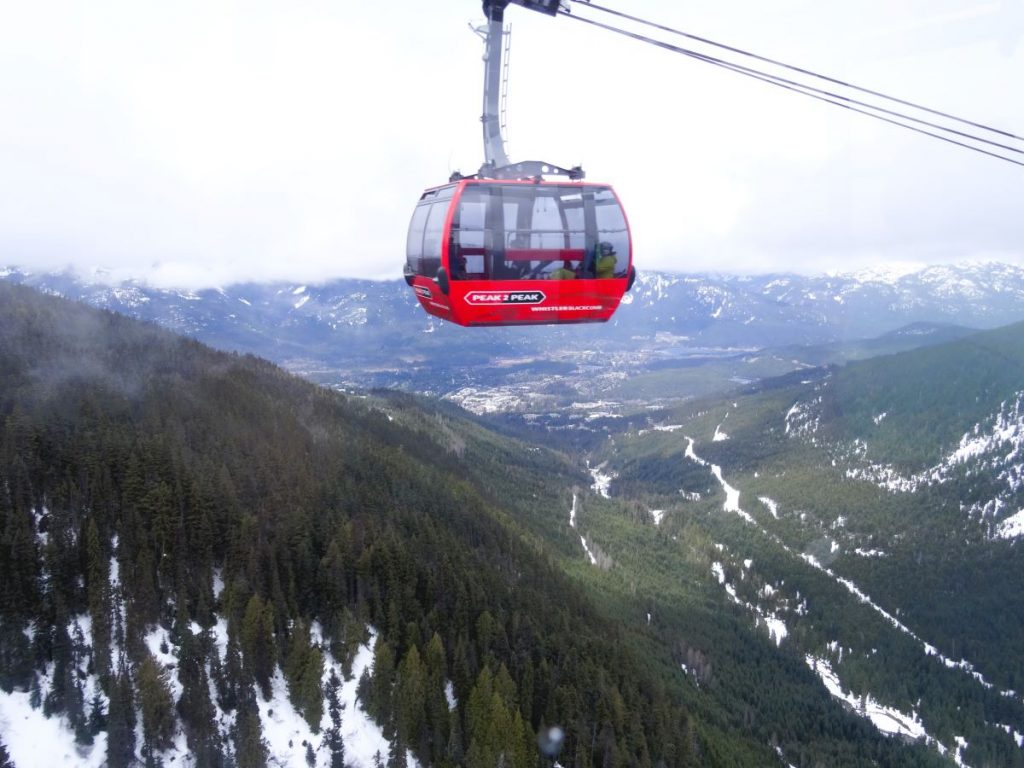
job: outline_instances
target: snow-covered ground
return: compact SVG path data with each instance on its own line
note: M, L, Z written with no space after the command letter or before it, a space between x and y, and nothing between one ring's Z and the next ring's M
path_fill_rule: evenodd
M578 506L578 496L574 492L572 504L570 511L570 525L574 530L576 527L576 518ZM585 553L592 565L597 565L597 560L587 543L582 533L580 536L580 540Z
M31 708L29 692L16 690L10 693L0 692L0 732L16 768L52 768L57 765L75 768L99 768L106 764L107 734L101 731L93 745L87 747L75 743L74 732L66 717L46 717L41 709ZM342 710L341 730L347 763L352 768L374 768L378 754L386 762L391 747L381 729L366 713L355 695L358 681L364 670L372 670L373 651L378 634L371 626L369 640L358 647L352 665L352 675L345 680L341 663L332 656L323 640L318 624L313 626L312 642L321 643L325 661L323 679L325 687L333 671L342 682L338 692ZM316 757L315 768L326 768L331 757L323 747L324 732L331 726L330 715L325 706L320 732L314 735L307 722L292 706L282 672L278 668L272 681L270 700L266 701L256 692L263 736L268 748L268 764L281 768L308 768L305 744L311 744ZM155 660L171 671L167 678L176 701L183 690L177 674L177 659L166 630L158 627L147 634L145 644ZM174 735L172 747L159 756L165 765L193 766L194 760L187 747L184 735L180 730ZM212 631L216 648L223 658L227 643L227 622L221 617ZM212 696L222 734L229 730L235 718L221 710ZM71 624L91 643L87 618L79 616ZM86 701L90 701L96 686L95 674L86 677ZM141 722L136 733L136 756L141 760ZM418 768L417 761L408 753L409 768ZM45 692L51 683L45 677L40 686ZM448 689L449 705L454 701L454 692ZM204 630L193 622L192 631L198 633Z
M767 508L774 518L778 519L779 517L777 502L766 496L757 497L766 508Z
M964 474L995 478L998 491L993 498L963 507L970 518L985 522L989 535L1001 538L1015 538L1024 535L1024 510L1002 520L998 516L1024 488L1024 392L1018 392L1013 398L1002 403L998 412L975 426L962 436L957 446L935 465L917 473L905 475L886 463L868 462L846 468L846 478L870 482L891 493L912 493L924 487L944 484ZM868 446L858 439L850 448L849 457L864 456Z
M755 613L758 619L758 625L763 624L767 629L770 637L775 641L777 646L781 644L788 634L788 630L784 621L777 615L763 609L759 606L742 600L738 595L734 586L728 582L723 565L719 562L713 562L711 568L712 572L719 584L724 587L726 592L734 603Z
M1008 539L1015 539L1024 536L1024 508L1022 510L1011 516L1003 520L996 529L995 535L999 538Z
M846 702L859 714L868 719L881 731L888 735L902 735L912 739L925 738L932 742L936 741L929 737L919 716L916 712L905 714L894 708L882 705L868 694L861 696L843 691L840 681L828 660L808 655L805 658L806 663L819 677L832 696Z
M107 736L105 732L100 733L91 747L84 747L75 743L73 729L65 717L46 717L41 708L33 709L29 702L30 696L28 692L14 691L8 694L0 690L0 730L15 768L55 768L59 766L73 766L77 768L100 768L106 764Z
M742 509L739 504L740 492L726 482L723 477L721 467L711 463L699 457L694 450L695 441L687 436L688 443L685 456L700 465L709 467L713 475L722 487L726 494L726 500L723 506L724 511L737 513L741 517L752 524L756 524L754 518Z
M601 496L605 498L610 498L610 484L616 475L612 473L604 471L607 465L607 461L595 467L590 467L588 460L587 467L593 479L592 489Z

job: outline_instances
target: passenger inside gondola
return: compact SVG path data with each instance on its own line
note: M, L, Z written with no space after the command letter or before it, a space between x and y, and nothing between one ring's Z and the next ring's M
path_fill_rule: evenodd
M549 274L549 279L562 280L575 279L577 276L577 272L571 261L565 260L562 267L556 269Z
M615 269L617 261L616 253L614 247L610 242L604 241L599 244L598 251L598 256L595 266L595 273L598 278L611 278L615 276Z

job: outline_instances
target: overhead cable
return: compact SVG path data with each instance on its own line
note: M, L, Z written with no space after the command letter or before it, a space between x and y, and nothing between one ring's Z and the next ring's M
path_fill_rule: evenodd
M671 27L650 21L585 0L583 6L637 23L748 57L762 62L783 68L890 101L1014 139L1024 140L1023 137L1002 129L993 127L877 91L764 56Z
M875 118L891 124L1017 165L1024 167L1024 162L900 121L904 120L934 128L969 140L987 144L1015 153L1024 155L1024 150L922 119L802 83L776 75L715 57L591 19L561 11L562 14L582 22L638 40L707 63L837 106ZM980 125L958 118L952 118L960 122L970 124L1013 138L1017 138L1014 134ZM926 108L919 108L934 114L945 114ZM867 93L868 89L857 89ZM588 7L598 7L587 3ZM891 101L898 101L886 96Z

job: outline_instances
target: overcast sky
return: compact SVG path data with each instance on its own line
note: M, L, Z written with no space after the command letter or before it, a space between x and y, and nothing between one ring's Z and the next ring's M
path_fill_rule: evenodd
M399 277L408 220L421 189L443 182L454 168L470 174L481 164L482 43L468 25L484 21L477 0L358 2L351 0L214 0L61 2L6 3L0 11L0 267L104 269L163 285L199 287L266 278L311 282L337 277ZM849 270L882 262L938 262L990 259L1024 263L1024 169L913 134L569 19L551 18L515 7L505 15L512 28L508 150L511 158L584 165L589 179L614 183L631 220L638 269L744 272ZM773 0L603 0L611 7L1024 135L1024 0L859 0ZM574 13L618 23L574 4Z

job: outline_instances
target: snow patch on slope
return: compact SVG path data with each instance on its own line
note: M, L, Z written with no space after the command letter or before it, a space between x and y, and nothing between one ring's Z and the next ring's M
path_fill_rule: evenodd
M1024 508L1018 512L1000 523L995 532L996 537L1006 539L1015 539L1024 536Z
M1016 494L1024 491L1024 391L1017 393L1012 400L1003 402L998 412L963 435L956 448L935 465L919 473L904 475L888 464L870 463L846 469L845 476L850 479L868 481L892 493L911 493L925 487L944 484L965 475L994 478L999 489L997 495L985 501L979 501L963 508L972 519L989 519L989 535L1004 538L1014 538L1024 534L1024 518L1017 518L1020 513L1004 520L993 530L992 525L999 514ZM854 441L852 455L863 455L868 447L861 441Z
M57 766L74 766L78 768L100 768L107 764L107 735L105 730L95 737L95 742L90 748L76 744L72 727L64 716L51 718L44 715L42 709L33 709L29 703L30 693L18 691L7 693L0 691L0 731L13 764L19 768L53 768Z
M819 677L832 696L847 703L854 711L871 721L881 732L891 736L904 736L913 740L924 739L931 743L938 743L925 730L919 715L915 712L907 714L891 707L884 706L869 695L860 696L843 691L838 675L833 670L830 663L825 659L807 655L805 659L806 663Z
M736 513L745 520L751 523L755 523L755 519L742 509L739 504L740 492L729 484L723 477L720 465L712 464L701 458L694 452L694 440L687 436L688 445L686 449L685 456L702 466L708 466L726 494L726 500L723 506L724 511Z
M613 473L605 473L604 470L607 465L607 461L595 467L590 467L588 460L587 467L593 479L592 489L601 496L605 498L610 498L610 483L617 476Z
M580 540L585 553L592 564L597 566L597 559L589 547L584 536L580 533ZM574 492L572 506L570 512L570 526L574 529L576 529L576 520L578 500L578 496Z
M779 519L778 506L777 502L766 496L757 497L770 512L775 519Z

